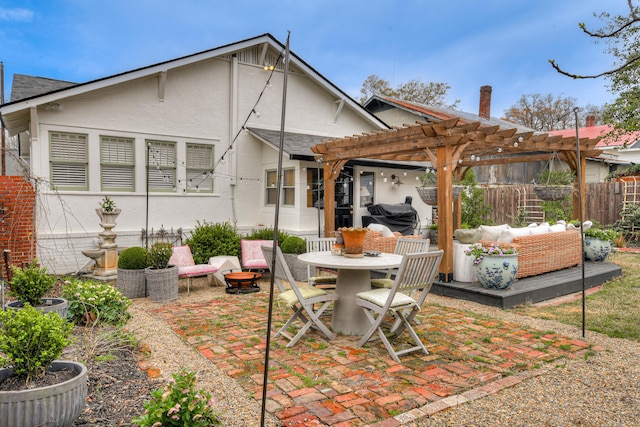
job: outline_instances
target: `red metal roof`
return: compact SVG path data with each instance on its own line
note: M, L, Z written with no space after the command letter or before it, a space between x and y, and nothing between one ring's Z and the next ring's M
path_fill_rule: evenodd
M602 137L602 139L596 144L596 148L603 149L601 148L614 147L630 146L640 140L640 132L636 132L618 137L613 136L607 137L603 137L614 128L612 125L598 125L578 128L579 138L593 138ZM572 136L575 137L576 133L575 129L566 129L564 130L549 131L549 135L558 135L564 137Z

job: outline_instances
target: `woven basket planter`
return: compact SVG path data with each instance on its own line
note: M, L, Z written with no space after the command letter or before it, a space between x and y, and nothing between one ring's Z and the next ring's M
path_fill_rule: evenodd
M128 298L143 298L147 296L146 285L146 280L145 269L125 269L117 268L117 288L122 294L124 296Z
M416 187L416 188L421 199L424 203L434 206L437 205L437 187ZM464 187L460 185L454 185L452 188L452 200L455 201L459 197L462 192Z
M534 190L537 196L541 199L547 201L563 200L571 194L573 190L573 186L569 185L535 185Z
M150 297L153 302L169 302L178 298L178 293L179 271L177 266L171 266L165 269L146 268L145 273L147 285L147 290Z

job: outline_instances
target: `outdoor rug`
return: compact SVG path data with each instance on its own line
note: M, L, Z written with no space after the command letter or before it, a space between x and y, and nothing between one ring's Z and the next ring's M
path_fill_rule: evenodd
M286 349L287 340L280 337L271 340L270 361L266 410L279 418L284 426L396 426L459 404L489 395L553 368L565 357L584 357L585 353L593 351L588 343L560 336L551 331L539 331L459 310L431 304L427 301L417 318L420 323L415 329L431 354L414 353L401 357L401 365L393 361L380 341L370 342L362 348L357 348L358 337L339 336L335 341L329 341L319 332L312 329L292 348ZM152 310L151 314L167 322L176 333L224 372L235 379L259 402L262 398L262 391L268 309L268 293L263 290L255 294L226 295L206 302L168 305ZM277 331L290 315L290 309L275 302L273 309L272 331ZM405 332L394 342L409 341L409 335Z

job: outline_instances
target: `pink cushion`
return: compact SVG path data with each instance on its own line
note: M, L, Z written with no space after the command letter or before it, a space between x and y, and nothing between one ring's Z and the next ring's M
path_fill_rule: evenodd
M179 267L190 266L196 265L195 264L189 245L182 245L184 246L173 247L172 251L172 255L169 261L169 265L174 265Z
M242 263L242 267L250 269L259 269L257 268L266 269L268 267L261 248L262 245L267 245L272 246L274 241L268 240L248 240L242 239L241 241Z
M212 274L218 271L218 267L212 265L206 264L202 264L200 265L193 265L189 266L179 267L179 277L188 277L203 276L208 274Z

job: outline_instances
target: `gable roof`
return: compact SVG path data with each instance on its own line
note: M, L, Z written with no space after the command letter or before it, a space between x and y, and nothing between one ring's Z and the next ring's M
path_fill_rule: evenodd
M528 132L532 132L535 130L505 120L494 117L487 119L483 118L476 114L445 107L418 103L402 100L396 98L375 95L365 102L364 107L373 113L393 107L401 109L423 117L427 122L448 120L456 118L460 119L460 124L466 124L479 122L483 125L492 126L500 126L501 129L517 129L517 133Z
M106 87L165 72L170 69L174 69L216 57L229 56L238 52L257 47L261 48L259 54L261 58L279 57L272 52L282 53L286 47L270 34L266 33L256 37L155 64L83 83L76 84L48 79L50 85L40 85L43 90L52 89L42 93L37 90L32 90L30 97L25 89L20 91L25 97L18 96L10 102L0 106L0 111L2 122L12 135L28 130L30 117L29 108L57 101L63 98L82 94ZM331 93L338 99L343 101L370 122L374 128L387 127L383 122L366 110L356 101L327 79L294 53L290 52L290 66L305 75ZM30 80L35 82L40 80Z
M70 82L41 77L30 76L21 74L14 74L13 78L10 102L14 102L33 97L43 94L53 92L76 85L77 83Z
M634 132L628 134L617 136L607 135L614 129L613 125L607 124L603 125L589 126L579 128L578 133L579 137L595 138L600 137L601 139L595 147L601 149L614 148L630 148L637 145L640 140L640 131ZM563 129L565 130L550 131L549 134L553 135L557 135L565 137L575 137L576 133L576 129Z

